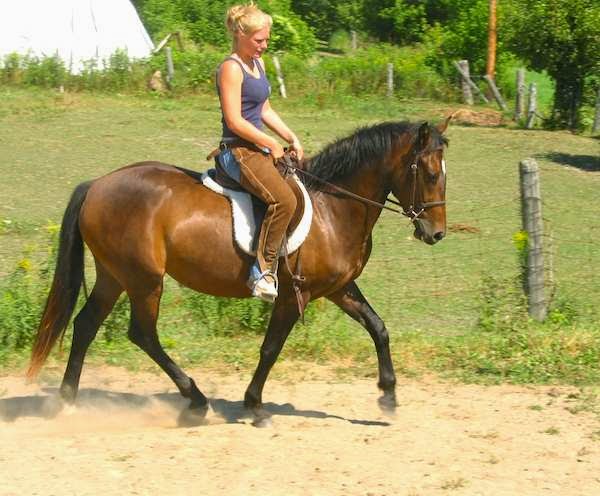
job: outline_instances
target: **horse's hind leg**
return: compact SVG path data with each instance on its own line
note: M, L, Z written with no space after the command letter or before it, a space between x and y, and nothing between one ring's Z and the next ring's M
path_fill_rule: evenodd
M97 275L94 287L87 301L74 320L73 340L67 367L63 379L60 390L61 395L64 400L71 402L75 400L78 390L80 377L85 356L89 346L95 337L100 326L112 309L117 299L124 289L101 265L97 264Z
M384 323L367 301L354 281L352 281L343 288L327 297L344 311L348 315L361 324L369 333L375 345L378 359L379 373L378 387L383 391L383 395L379 400L379 405L383 410L392 413L396 407L396 397L395 393L396 379L391 358L389 343L389 335Z
M130 291L129 296L131 304L131 318L128 336L130 340L148 354L163 370L173 381L183 396L191 401L186 417L191 414L191 418L183 418L182 421L193 422L200 418L204 417L208 409L208 400L197 387L193 380L182 371L173 361L163 349L158 338L156 324L158 316L160 300L162 292L162 277L156 277L152 283L145 285L140 283L138 287L145 287L150 289Z

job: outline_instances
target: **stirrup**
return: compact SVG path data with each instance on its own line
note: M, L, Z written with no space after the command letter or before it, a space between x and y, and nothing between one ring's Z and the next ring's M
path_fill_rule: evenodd
M277 275L270 270L260 271L258 264L254 264L251 269L249 278L247 282L248 287L251 289L253 296L270 303L274 302L278 295L278 280ZM273 278L273 283L269 282L267 278Z

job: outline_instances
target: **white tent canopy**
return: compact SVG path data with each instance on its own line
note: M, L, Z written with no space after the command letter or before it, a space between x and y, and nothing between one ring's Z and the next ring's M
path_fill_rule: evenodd
M15 1L1 0L2 11L0 15L0 59L13 52L38 56L52 56L57 54L74 73L80 72L83 67L83 61L94 59L98 60L98 66L118 49L126 50L130 58L143 58L149 56L154 47L135 9L129 0L23 0Z

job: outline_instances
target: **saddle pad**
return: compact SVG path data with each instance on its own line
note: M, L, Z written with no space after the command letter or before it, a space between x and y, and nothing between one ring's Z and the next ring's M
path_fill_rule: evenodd
M237 191L225 188L215 182L206 171L202 176L202 182L204 186L217 193L227 197L230 201L232 208L234 238L240 248L246 253L254 256L256 255L254 239L255 233L259 232L257 228L253 210L253 202L250 194L244 191ZM313 210L311 200L305 187L294 173L293 177L302 193L305 207L300 221L292 233L288 235L287 249L289 254L296 251L301 245L307 236L311 226Z

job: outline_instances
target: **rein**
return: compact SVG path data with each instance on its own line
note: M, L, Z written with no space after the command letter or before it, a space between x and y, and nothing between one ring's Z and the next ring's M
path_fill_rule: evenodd
M385 202L389 202L402 208L402 210L387 206L383 203L378 202L358 195L346 189L331 183L303 169L293 165L290 157L287 153L283 156L286 168L300 173L344 195L359 201L365 204L388 210L402 215L409 218L412 221L416 220L427 208L444 205L445 201L424 202L416 206L416 198L417 176L418 168L417 163L420 153L415 158L415 162L410 165L412 180L411 200L409 208L405 209L399 202L390 198L386 198Z

